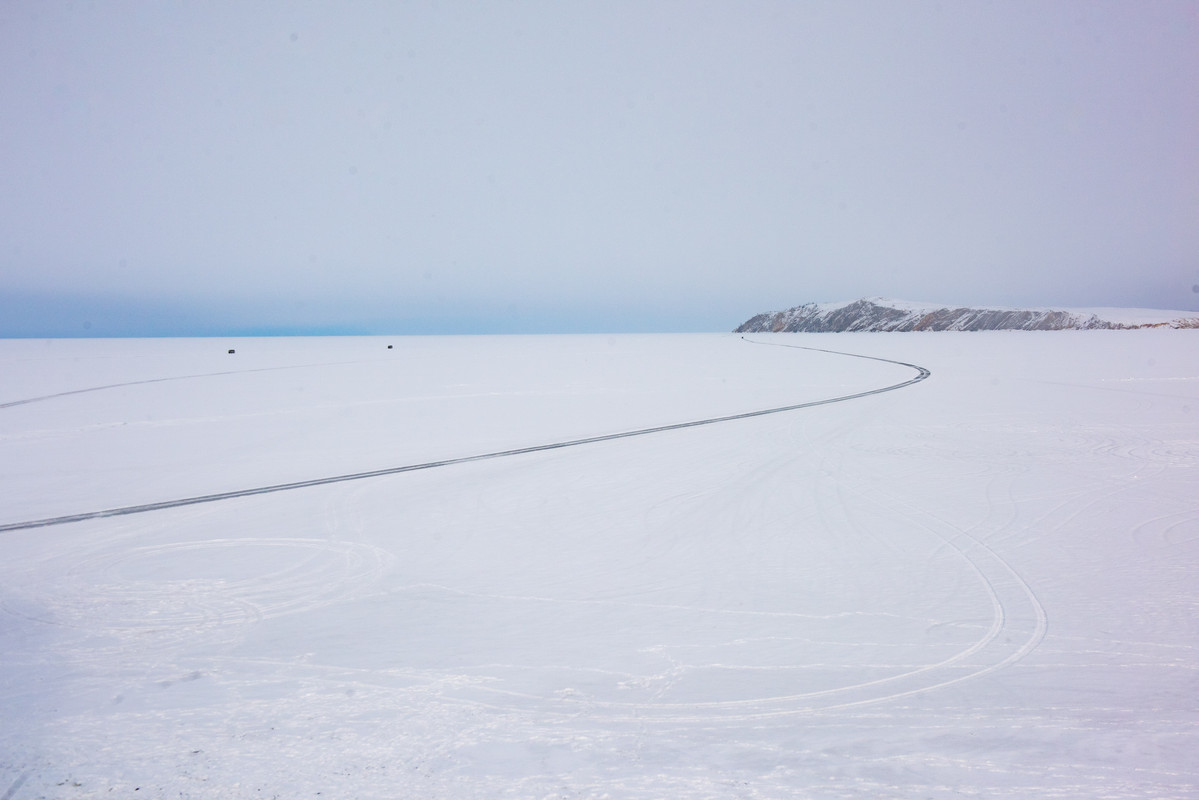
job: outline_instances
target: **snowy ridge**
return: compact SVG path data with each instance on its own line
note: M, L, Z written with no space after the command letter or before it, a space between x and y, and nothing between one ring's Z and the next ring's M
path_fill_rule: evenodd
M782 311L757 314L733 331L739 333L789 332L845 332L1026 330L1177 328L1199 328L1199 315L1193 312L1118 308L1073 309L981 307L947 307L881 298L867 298L845 303L809 303Z

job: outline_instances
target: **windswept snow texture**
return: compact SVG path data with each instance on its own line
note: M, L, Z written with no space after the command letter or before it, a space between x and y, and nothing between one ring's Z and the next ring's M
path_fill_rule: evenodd
M365 798L875 798L882 797L1195 798L1199 789L1199 354L1189 330L1120 332L649 336L0 342L0 524L394 467L856 394L912 379L913 368L795 347L837 350L923 365L933 377L895 391L768 416L433 469L0 534L0 797Z
M1199 328L1199 315L1194 312L1114 308L1075 309L976 307L950 308L883 298L869 298L846 303L809 303L778 312L769 312L755 315L736 329L736 333L806 332L811 333L844 332L978 331L991 330L1115 330L1145 328Z

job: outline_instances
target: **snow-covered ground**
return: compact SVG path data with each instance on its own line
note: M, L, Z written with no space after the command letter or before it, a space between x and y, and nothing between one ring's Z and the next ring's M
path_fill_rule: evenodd
M1196 797L1199 776L1199 333L1149 329L1128 332L372 338L0 341L0 525L417 464L857 394L915 378L912 367L793 347L824 348L918 364L933 376L894 391L780 413L629 438L154 511L0 532L0 799L102 797L323 798L559 798Z

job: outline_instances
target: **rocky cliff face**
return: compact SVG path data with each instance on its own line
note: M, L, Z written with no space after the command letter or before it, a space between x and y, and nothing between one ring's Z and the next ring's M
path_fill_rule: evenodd
M1155 321L1153 313L1123 314L1114 309L1113 319L1106 319L1091 311L1077 310L978 308L945 308L874 298L843 304L806 304L783 311L758 314L736 328L737 333L790 332L906 331L1051 330L1076 329L1128 329L1154 327L1199 328L1199 313L1186 316L1187 312L1160 311L1161 319Z

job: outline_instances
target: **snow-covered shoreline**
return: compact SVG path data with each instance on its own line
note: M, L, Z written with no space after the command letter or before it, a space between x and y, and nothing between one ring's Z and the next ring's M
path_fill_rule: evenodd
M811 333L844 332L970 331L993 330L1028 330L1180 328L1199 328L1199 312L1133 308L1054 308L1044 307L1022 308L995 306L948 306L877 297L852 301L828 303L808 303L782 311L755 315L736 329L738 333L806 332Z

